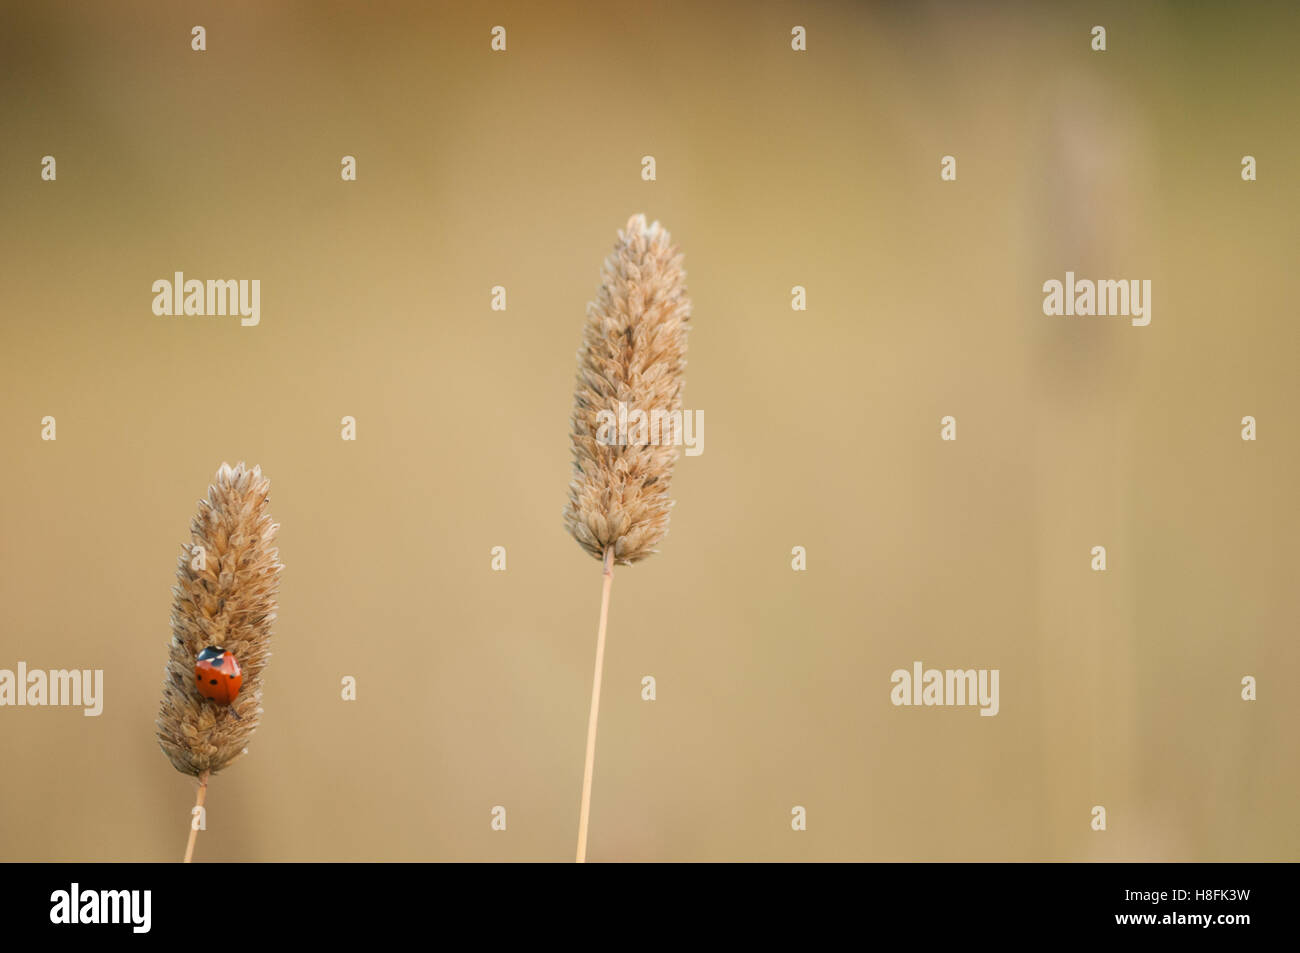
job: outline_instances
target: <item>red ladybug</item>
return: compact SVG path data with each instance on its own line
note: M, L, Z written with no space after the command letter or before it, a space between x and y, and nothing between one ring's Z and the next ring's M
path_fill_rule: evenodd
M233 653L227 651L220 647L207 647L200 652L196 660L195 669L196 684L200 694L222 705L229 705L237 695L243 682L241 668Z

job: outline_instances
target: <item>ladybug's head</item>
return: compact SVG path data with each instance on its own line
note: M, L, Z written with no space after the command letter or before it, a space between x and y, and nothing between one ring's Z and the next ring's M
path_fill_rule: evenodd
M220 666L221 661L225 654L225 650L221 647L217 646L210 646L201 650L196 659L196 663L209 662L216 666Z

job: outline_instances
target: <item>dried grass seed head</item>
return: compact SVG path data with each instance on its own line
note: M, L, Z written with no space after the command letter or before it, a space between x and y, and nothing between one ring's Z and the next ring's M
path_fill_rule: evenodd
M220 771L243 753L260 720L263 672L270 654L271 625L275 621L280 570L275 540L278 528L268 512L269 482L258 467L222 464L191 525L191 540L178 558L176 584L173 588L172 635L157 726L158 743L177 770L190 775ZM234 653L243 670L243 688L230 706L222 706L200 696L195 685L194 662L201 649L217 645ZM195 559L202 547L202 563Z
M661 431L658 443L616 443L601 440L602 410L618 416L622 404L626 414L643 411L648 421L656 411L663 411L680 431L687 331L691 309L681 257L666 230L639 214L630 219L604 264L598 298L588 305L578 363L577 380L571 426L573 473L564 517L567 530L588 553L600 560L611 546L617 563L631 564L652 554L669 527L671 473L679 452L680 433Z

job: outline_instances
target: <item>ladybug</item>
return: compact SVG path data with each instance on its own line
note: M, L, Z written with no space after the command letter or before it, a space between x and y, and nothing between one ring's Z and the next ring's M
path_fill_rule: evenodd
M237 695L243 682L241 668L233 653L227 651L220 647L207 647L200 652L196 660L195 667L196 686L201 695L223 705L229 705Z

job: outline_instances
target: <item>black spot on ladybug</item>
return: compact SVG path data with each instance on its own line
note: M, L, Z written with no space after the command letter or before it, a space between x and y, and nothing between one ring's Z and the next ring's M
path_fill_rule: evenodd
M215 679L211 679L210 682L211 685L215 685L217 684L217 680Z

